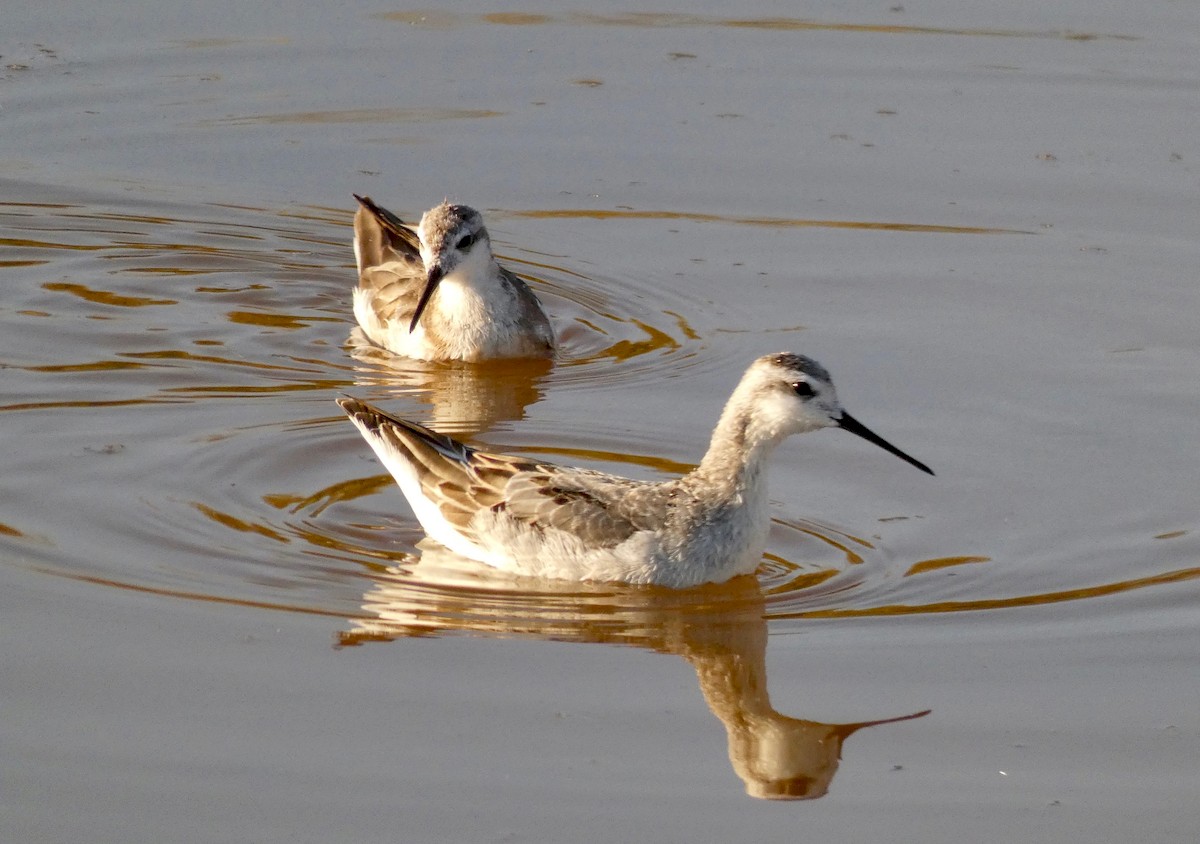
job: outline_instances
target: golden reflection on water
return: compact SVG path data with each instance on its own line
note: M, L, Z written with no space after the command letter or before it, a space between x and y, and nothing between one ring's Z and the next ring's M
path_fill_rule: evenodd
M351 628L337 635L340 648L405 638L466 632L501 637L519 636L550 640L635 646L681 657L694 668L705 703L725 728L729 761L750 796L763 799L796 800L824 797L839 767L845 740L860 729L924 717L930 710L866 721L834 723L795 718L776 711L769 698L765 655L768 637L763 594L754 577L740 577L726 584L679 591L650 587L526 584L517 579L501 584L494 576L474 574L451 555L430 548L421 561L427 578L416 580L410 572L392 566L375 572L364 598L364 614L350 618ZM102 586L172 598L346 619L345 613L280 602L231 598L194 591L146 586L98 576L43 568L44 573Z
M590 366L609 361L625 362L651 354L668 354L681 351L686 341L699 341L701 336L680 313L669 310L660 311L671 320L671 328L655 326L646 318L618 312L609 296L603 295L597 282L585 275L559 264L500 254L503 263L522 265L551 273L553 277L577 280L584 283L566 284L521 272L517 274L536 290L541 289L584 309L584 313L575 316L573 322L558 328L560 349L557 361L564 366ZM597 340L608 344L590 349L576 349L577 326L583 326L588 336L581 339L593 346ZM636 337L613 337L616 331L627 332L631 326L642 334ZM530 216L541 212L516 212L496 211L496 216ZM608 328L600 324L603 320L612 323ZM555 314L561 322L565 314Z
M784 17L744 18L724 18L704 15L652 12L629 12L616 14L570 13L557 15L520 12L494 12L476 16L430 11L395 11L375 15L380 19L443 29L482 22L488 24L506 26L594 26L652 28L725 28L781 32L798 31L816 31L861 34L964 36L971 37L1037 38L1085 41L1102 39L1119 40L1139 40L1137 36L1078 32L1066 30L1016 30L992 28L954 28L889 24L844 23Z
M919 561L915 563L905 572L904 576L906 577L934 570L968 564L990 562L992 558L984 556L956 556Z
M24 366L14 366L13 368L31 372L58 373L116 371L175 366L178 362L199 363L208 363L260 371L301 373L312 372L311 368L233 359L210 355L199 355L183 350L159 350L161 351L117 353L122 357L133 360L104 360L67 364ZM196 341L198 345L220 345L215 343Z
M973 234L981 235L1000 234L1033 235L1035 231L987 227L956 226L894 222L827 220L771 217L751 217L717 214L655 210L554 209L514 211L506 212L510 216L537 219L584 219L603 220L616 219L673 220L697 222L710 222L772 228L826 228L919 233Z
M75 244L69 244L32 240L28 239L0 238L0 246L30 249L44 249L90 251L95 251L106 248L102 246ZM0 207L4 206L4 203L0 203ZM46 262L36 262L35 264Z
M364 579L369 584L361 599L361 612L291 603L150 586L79 572L47 571L76 580L170 597L349 619L350 625L336 637L342 647L413 637L464 634L632 646L681 657L693 667L704 701L725 728L729 762L751 796L769 799L812 799L826 794L837 771L844 739L863 727L921 717L925 712L851 723L834 723L791 717L776 710L769 699L765 656L770 624L786 619L866 617L1003 609L1090 598L1200 578L1200 567L1084 588L995 599L865 607L831 606L844 595L854 601L855 586L872 585L871 575L847 582L843 566L813 568L768 553L758 575L688 590L550 581L516 577L459 558L426 539L418 543L419 559L401 550L385 551L391 542L362 545L363 531L379 531L373 526L339 524L334 532L311 520L331 506L370 496L393 485L389 475L378 475L334 484L307 495L276 493L262 497L270 507L301 519L282 522L241 515L196 500L190 507L221 529L299 549L303 555L338 561L333 570ZM870 548L867 540L820 526L776 522L774 527L818 538L842 548ZM947 567L984 561L981 557L961 556L921 561L908 566L908 575L939 571ZM0 524L0 534L20 539L21 531Z
M319 321L342 322L345 320L330 317L317 317L309 314L301 315L291 315L268 312L230 311L225 316L231 323L289 330L306 328L313 322Z
M57 373L107 371L115 371L146 368L154 365L128 361L121 361L105 360L85 363L20 367L18 368L31 372Z
M992 610L1036 606L1109 596L1143 588L1200 579L1200 567L1191 567L1143 577L1084 587L1038 594L1020 595L1001 598L931 602L924 604L893 604L861 608L835 608L790 612L785 611L771 614L773 618L788 619L812 619L912 615Z
M928 711L864 722L828 723L791 717L778 712L769 700L765 654L768 641L764 594L754 577L740 577L722 585L683 590L612 585L562 584L494 576L431 543L425 543L419 565L380 572L363 598L364 617L352 619L352 628L338 636L341 646L460 632L502 637L516 636L561 641L631 645L681 657L694 668L705 703L726 729L729 761L751 796L766 799L814 799L826 794L840 763L843 741L860 728L923 717Z
M818 529L796 526L799 530L815 539L825 543L842 553L847 563L852 565L863 563L863 557L851 547L849 543L857 545L862 549L874 550L874 545L865 539L854 535L822 526Z
M46 401L34 402L24 402L5 405L0 405L0 412L13 411L42 410L74 408L79 409L92 409L104 407L116 407L167 404L182 404L188 402L185 398L144 397L131 399L115 400Z
M203 127L284 124L352 124L375 123L420 123L436 121L501 117L505 112L476 109L394 108L354 109L265 114L220 118L198 121L193 125Z
M306 495L297 495L281 493L263 495L263 500L271 506L294 514L305 511L314 516L318 515L331 505L339 502L348 501L378 493L394 484L394 480L388 473L371 477L354 479L334 484Z
M346 388L348 381L341 379L313 379L307 381L268 385L241 384L207 385L163 388L162 392L184 396L242 396L260 394L278 394L319 391L337 391Z
M210 355L199 355L183 350L165 349L153 351L121 353L121 356L138 360L148 360L197 363L208 363L249 369L259 371L288 372L304 373L314 371L310 368L244 359L239 359ZM314 364L325 364L321 361L305 361L301 359L291 358L295 361ZM214 342L196 341L198 345L213 345Z
M543 385L553 369L554 361L546 359L520 359L464 363L442 363L415 361L398 357L368 342L356 326L351 333L350 352L360 365L356 367L355 385L376 394L382 388L393 394L400 394L417 399L431 408L424 421L440 432L465 437L492 428L496 423L523 419L529 406L541 400L544 394Z
M252 533L282 543L287 543L291 541L288 537L264 524L246 521L207 505L199 502L193 502L192 506L203 515L226 528L243 533Z
M238 598L196 591L176 589L132 583L112 578L52 568L41 567L34 569L44 574L62 577L75 581L127 591L178 599L292 613L327 617L344 618L346 613L311 606L281 602Z
M152 306L162 306L179 304L178 300L128 296L107 291L90 289L87 285L60 282L41 284L43 289L53 292L65 292L89 302L117 307L124 307L128 308Z

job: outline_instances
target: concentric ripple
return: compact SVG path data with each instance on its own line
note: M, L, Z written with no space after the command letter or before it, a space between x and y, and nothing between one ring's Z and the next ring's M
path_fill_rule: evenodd
M904 525L887 521L846 527L799 518L804 509L780 502L758 577L685 592L603 585L556 584L508 578L450 559L427 546L401 495L331 401L348 391L466 437L509 430L517 441L503 448L642 477L664 478L691 467L662 456L673 443L669 424L609 411L612 391L659 386L686 371L691 389L725 392L703 374L730 366L723 321L737 305L717 314L674 269L649 268L635 279L603 274L584 260L513 245L504 240L515 219L556 219L549 212L493 213L501 258L542 295L563 339L558 361L473 366L417 364L375 350L350 348L351 209L166 203L138 197L88 196L10 182L0 209L8 293L0 317L6 337L4 420L10 448L5 454L0 540L7 561L58 575L175 598L229 602L338 617L344 642L458 631L631 642L659 648L680 614L759 613L777 633L817 619L976 611L1085 599L1200 577L1200 568L1179 568L1112 583L1082 581L1069 572L1032 582L1013 580L979 549L952 548L942 556L912 560L890 550ZM565 396L587 425L562 425L549 400ZM1153 540L1192 543L1195 536L1176 531ZM536 420L512 424L540 405Z

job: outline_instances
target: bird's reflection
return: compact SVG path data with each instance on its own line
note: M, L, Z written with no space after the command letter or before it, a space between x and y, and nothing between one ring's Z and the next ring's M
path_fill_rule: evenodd
M374 584L364 597L365 615L338 637L342 646L459 631L582 642L598 642L634 645L681 656L694 667L704 699L726 728L730 762L751 796L767 799L812 799L825 795L837 770L844 739L863 727L917 718L929 711L865 722L833 724L788 717L772 708L767 689L765 599L756 579L748 577L686 590L604 584L566 583L512 577L456 556L427 538L418 546L424 552L418 563L374 573Z
M527 407L539 401L543 394L540 385L553 367L553 361L546 359L517 359L471 363L434 363L399 357L370 343L356 326L347 341L347 347L356 362L356 385L373 389L384 388L391 392L410 395L431 406L431 412L426 421L436 430L463 438L490 429L495 423L523 419Z

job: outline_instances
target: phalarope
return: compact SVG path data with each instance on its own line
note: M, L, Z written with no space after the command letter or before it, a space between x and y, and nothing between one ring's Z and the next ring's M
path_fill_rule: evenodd
M760 357L749 367L724 408L700 466L681 478L660 482L633 480L593 470L564 467L519 457L483 452L409 421L395 418L351 397L337 400L399 485L428 535L457 554L518 574L578 580L615 581L683 588L754 572L760 563L769 526L765 471L772 450L789 435L833 426L854 433L932 475L932 470L873 433L842 409L827 371L813 359L787 352Z
M481 214L471 207L445 202L425 213L415 229L367 197L355 195L361 206L356 214L354 247L360 280L353 294L355 316L368 340L399 355L423 360L444 361L547 356L555 350L552 327L537 298L523 281L496 262Z

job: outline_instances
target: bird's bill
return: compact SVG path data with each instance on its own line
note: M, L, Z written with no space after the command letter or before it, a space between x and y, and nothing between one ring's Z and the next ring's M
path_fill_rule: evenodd
M837 422L838 427L856 435L880 447L930 475L935 475L929 467L905 453L882 438L869 429L849 414L843 411L841 418Z
M441 266L435 264L428 272L425 285L416 306L410 325L410 333L415 329L433 293L446 273Z

